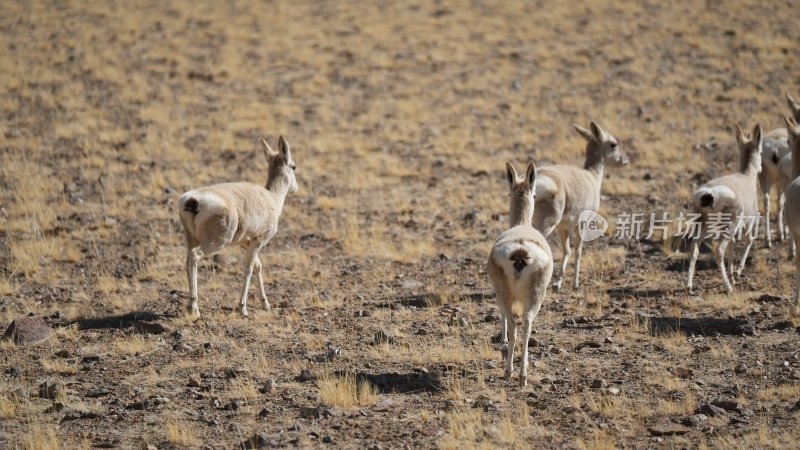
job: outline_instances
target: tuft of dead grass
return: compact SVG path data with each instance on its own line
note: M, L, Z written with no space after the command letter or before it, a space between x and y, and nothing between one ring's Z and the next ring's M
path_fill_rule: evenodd
M184 447L191 447L198 446L201 442L193 428L190 424L182 421L171 420L166 423L166 440L171 444Z
M320 401L328 405L346 408L351 408L355 406L365 406L375 404L378 400L378 390L368 382L364 381L357 381L355 374L351 374L337 375L329 373L325 373L318 378L317 383Z

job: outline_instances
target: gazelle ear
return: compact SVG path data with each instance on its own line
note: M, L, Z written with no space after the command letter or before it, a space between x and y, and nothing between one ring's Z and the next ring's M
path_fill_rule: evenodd
M583 137L588 141L593 141L595 140L591 132L588 130L576 124L573 124L573 128Z
M287 162L292 160L291 155L291 150L289 144L286 139L281 135L278 143L279 151Z
M734 128L735 134L737 141L740 146L744 144L745 140L744 134L739 123L736 123Z
M594 137L595 141L599 143L603 141L604 134L602 129L601 128L596 122L592 121L590 121L590 129Z
M761 145L762 141L762 129L759 123L753 128L752 135L752 140L756 142L758 144L756 145Z
M517 173L511 162L506 162L506 177L509 184L509 189L513 189L517 182Z
M263 146L264 150L264 153L268 161L271 161L277 154L270 146L264 138L261 138L261 142Z
M792 111L793 115L797 115L800 110L800 102L798 102L790 95L788 91L784 94L786 95L787 102L789 106Z
M797 135L797 124L794 118L790 116L783 116L784 121L787 127L787 131L791 134L793 135Z
M533 190L534 188L536 176L536 167L534 162L530 162L527 168L526 172L525 179L528 184L530 189Z

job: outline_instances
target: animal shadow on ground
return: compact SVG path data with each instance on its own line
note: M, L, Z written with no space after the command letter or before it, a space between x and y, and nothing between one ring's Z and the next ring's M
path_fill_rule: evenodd
M443 389L441 377L440 373L436 371L427 372L419 371L420 372L400 373L387 373L373 374L362 372L356 374L357 383L366 382L377 388L382 393L399 393L438 392Z
M78 320L72 323L77 324L80 330L97 329L120 329L133 327L138 331L156 334L166 331L166 328L156 322L168 317L164 315L143 311L134 311L125 314L94 318L87 318Z
M741 318L727 318L727 319L712 317L686 318L667 317L649 317L649 327L651 335L655 336L681 332L687 335L702 336L711 336L718 335L737 336L752 335L756 332L754 326L746 320Z
M405 307L411 307L424 308L441 305L447 303L447 299L441 294L435 293L422 293L420 294L413 294L394 298L393 301L379 305L385 307L390 307L394 304L399 304ZM482 292L475 292L462 294L458 297L458 301L482 301L486 299L494 298L494 295L488 295Z

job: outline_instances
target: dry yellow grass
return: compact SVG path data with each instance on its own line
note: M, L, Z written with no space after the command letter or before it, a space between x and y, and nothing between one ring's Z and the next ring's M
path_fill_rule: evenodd
M378 393L375 387L366 381L357 381L355 374L338 375L327 373L320 376L317 382L320 401L328 405L346 408L351 408L355 406L365 406L373 404L378 401Z
M155 350L159 344L155 340L147 339L140 335L132 335L118 340L113 344L116 351L123 355L140 355Z
M15 396L10 393L6 392L4 393L0 393L0 418L6 419L10 419L16 416L17 412L17 402Z
M169 420L166 424L166 439L170 444L182 447L193 447L198 446L201 442L192 426L187 422L175 420Z
M445 434L438 440L437 445L441 450L454 450L466 447L469 448L475 448L482 439L482 414L480 410L458 410L447 415L448 423Z
M617 447L614 437L606 430L592 430L586 437L577 439L574 446L580 450L615 450Z
M20 438L15 447L20 449L29 450L57 450L61 448L56 431L52 426L41 423L31 423L28 427L28 431Z
M54 373L66 375L74 374L78 372L79 366L69 364L61 360L57 359L41 359L40 362L44 370L48 373Z

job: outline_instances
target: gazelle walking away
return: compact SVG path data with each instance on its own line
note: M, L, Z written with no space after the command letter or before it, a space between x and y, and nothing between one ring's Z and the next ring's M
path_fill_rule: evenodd
M516 171L511 163L506 162L506 174L510 190L510 228L500 235L492 248L487 265L487 270L495 289L497 302L503 317L502 340L502 350L505 361L505 376L510 379L513 368L513 359L516 340L516 325L513 311L515 306L521 306L524 331L522 338L522 351L519 384L524 387L527 383L528 345L533 321L540 309L552 276L553 263L551 250L542 233L532 227L532 217L534 210L536 168L533 162L528 165L524 180L518 180Z
M693 285L693 277L701 243L708 237L709 223L713 221L713 228L717 231L720 239L718 248L717 261L726 290L731 293L733 289L729 280L725 264L726 249L731 242L735 242L736 236L744 233L746 247L736 273L737 278L744 268L748 254L757 233L758 209L757 176L761 169L762 146L763 140L760 124L755 126L751 136L745 134L737 123L735 132L740 154L740 172L714 179L700 187L692 196L693 212L700 214L701 225L698 236L692 242L687 287L691 292ZM708 220L712 213L715 220Z
M570 233L576 230L581 213L585 211L597 211L600 204L600 194L606 164L619 167L627 165L629 161L628 156L619 148L617 139L592 120L589 130L574 124L575 130L587 140L584 167L561 165L548 166L540 169L536 185L536 203L533 221L533 226L547 236L557 229L561 241L563 256L561 271L553 285L555 290L559 290L563 282L568 261L571 254ZM580 268L583 242L580 233L576 233L576 254L574 287L578 289L580 282Z
M765 223L765 237L768 247L772 247L770 220L770 191L773 186L777 186L778 198L778 210L777 225L779 229L779 240L783 241L785 237L785 228L783 220L784 188L790 181L791 165L791 155L786 128L779 128L769 132L764 135L762 162L762 171L758 177L760 189L762 194ZM800 104L786 91L786 99L795 121L800 121Z
M786 200L784 204L784 217L786 224L789 229L792 242L792 246L791 255L794 257L796 266L796 276L797 302L796 306L800 305L800 259L796 254L796 248L800 239L800 177L800 136L800 130L796 120L792 117L785 117L791 148L791 177L792 181L785 187L784 193Z
M277 232L279 219L288 193L298 191L295 175L295 165L288 142L281 135L278 145L279 151L275 152L264 139L261 140L269 165L266 187L246 182L217 184L188 191L179 198L180 218L184 226L188 256L186 263L191 301L188 312L199 318L197 283L197 270L199 259L203 256L211 255L233 244L238 244L246 248L246 254L244 275L245 279L240 301L240 311L244 316L248 316L247 297L253 270L257 269L258 283L265 308L270 309L263 282L262 267L258 253Z

